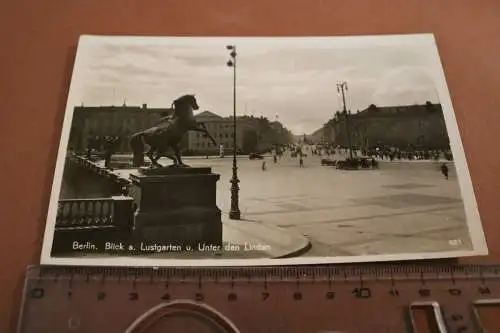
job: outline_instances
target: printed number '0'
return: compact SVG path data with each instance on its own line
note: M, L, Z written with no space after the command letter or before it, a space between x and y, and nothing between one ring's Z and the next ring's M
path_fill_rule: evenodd
M356 298L364 298L362 299L370 298L371 296L371 291L369 288L363 287L365 288L355 288L352 293L354 294Z
M44 298L45 292L43 288L35 288L31 290L30 294L31 298L38 299Z

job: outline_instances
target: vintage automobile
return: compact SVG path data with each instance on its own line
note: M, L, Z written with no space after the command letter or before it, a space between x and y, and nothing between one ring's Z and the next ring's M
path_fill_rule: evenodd
M335 160L324 158L325 159L321 159L321 165L324 166L336 166L337 161Z
M352 170L356 170L360 168L365 169L378 169L379 165L377 161L373 159L371 159L364 157L356 158L355 156L355 158L343 160L344 161L339 161L335 164L337 169Z
M260 159L258 160L264 159L264 156L258 153L250 153L249 155L249 159L251 160Z

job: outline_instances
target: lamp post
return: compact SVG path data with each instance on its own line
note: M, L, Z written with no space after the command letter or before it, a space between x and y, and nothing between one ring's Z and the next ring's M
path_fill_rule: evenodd
M277 157L281 144L281 127L279 121L279 116L277 113L275 116L275 131L276 131L275 135L276 139L275 146L275 153Z
M337 91L342 94L343 112L345 116L346 126L346 133L349 149L349 154L351 161L353 158L352 142L351 138L350 119L350 115L347 110L346 106L345 93L348 89L347 86L347 82L344 81L342 82L337 83Z
M239 207L239 181L237 173L237 151L236 128L236 62L236 58L237 54L235 45L229 45L225 47L230 51L230 55L231 59L227 61L227 66L233 68L233 162L232 167L231 190L231 206L229 214L230 219L239 220L241 219L241 213Z

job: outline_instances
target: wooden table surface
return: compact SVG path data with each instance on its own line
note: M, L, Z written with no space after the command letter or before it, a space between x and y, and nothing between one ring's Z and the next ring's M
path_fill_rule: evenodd
M54 0L48 1L16 0L0 2L0 108L2 116L0 123L1 166L0 173L1 215L0 250L0 332L14 331L20 299L23 275L27 265L38 263L39 253L53 172L77 38L81 34L164 35L185 35L212 36L217 35L294 36L423 33L433 32L436 37L458 121L491 254L488 258L466 259L475 262L493 262L500 259L500 154L497 150L500 130L500 0L466 0L261 0L184 0L180 1L160 0L141 1L131 0Z

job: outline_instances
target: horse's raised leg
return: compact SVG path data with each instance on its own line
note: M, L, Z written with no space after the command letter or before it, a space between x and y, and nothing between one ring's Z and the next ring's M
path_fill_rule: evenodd
M217 142L209 132L205 124L206 123L199 123L190 128L190 130L191 130L205 134L205 136L209 138L215 146L217 146Z

